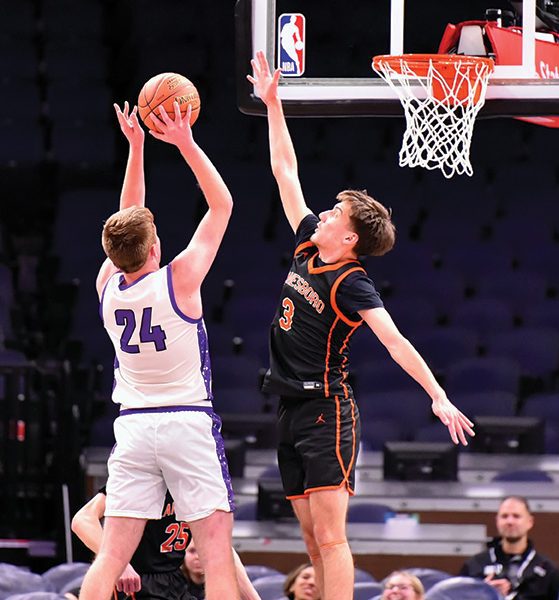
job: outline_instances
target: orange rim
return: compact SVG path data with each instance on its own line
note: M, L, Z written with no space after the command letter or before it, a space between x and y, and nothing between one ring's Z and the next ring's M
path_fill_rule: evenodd
M469 71L468 67L483 65L487 68L487 74L491 73L494 67L494 63L492 59L484 57L480 57L452 54L404 54L400 55L381 55L373 57L373 65L375 69L381 69L383 64L388 64L397 74L402 74L402 65L406 65L412 69L418 77L425 77L431 63L440 72L444 73L448 68L455 69L459 66L463 69ZM476 79L475 74L469 78Z

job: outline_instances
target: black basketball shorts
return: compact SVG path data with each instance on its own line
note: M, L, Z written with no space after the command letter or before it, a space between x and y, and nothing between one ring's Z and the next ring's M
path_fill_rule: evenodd
M360 438L360 420L357 405L352 398L345 399L336 396L332 398L301 398L281 397L278 409L278 462L285 492L288 499L294 499L314 491L340 488L345 485L351 495L353 494L355 479L355 468Z
M118 593L118 600L125 599L135 598L135 600L197 600L189 591L188 586L188 581L179 569L170 572L152 573L142 575L142 589L133 596L128 596L122 593Z

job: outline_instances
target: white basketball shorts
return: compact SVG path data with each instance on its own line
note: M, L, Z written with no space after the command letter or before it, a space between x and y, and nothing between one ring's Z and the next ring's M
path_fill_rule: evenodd
M189 406L122 410L114 425L116 443L108 462L107 497L105 515L152 519L160 519L166 490L170 492L174 499L176 519L188 522L203 518L218 510L229 512L234 511L233 494L221 432L221 421L212 409Z

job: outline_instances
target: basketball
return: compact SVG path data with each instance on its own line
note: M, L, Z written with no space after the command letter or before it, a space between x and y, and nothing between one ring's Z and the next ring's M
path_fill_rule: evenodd
M152 113L159 118L159 109L161 105L173 120L174 118L174 108L173 104L175 100L179 103L181 115L185 115L190 104L192 108L190 122L191 127L199 116L201 102L197 89L191 81L182 75L174 73L163 73L153 77L146 82L140 91L137 104L140 118L149 129L156 130L151 118Z

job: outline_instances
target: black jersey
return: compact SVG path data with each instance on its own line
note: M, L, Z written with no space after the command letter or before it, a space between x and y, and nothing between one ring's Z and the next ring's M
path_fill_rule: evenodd
M301 223L297 232L297 245L291 267L283 287L279 305L272 324L270 335L270 367L264 380L263 391L286 396L309 397L348 397L353 394L347 380L349 363L349 345L351 337L363 322L356 310L383 306L380 298L360 261L356 259L327 264L320 262L317 249L309 240L319 219L314 215L308 215ZM350 292L354 287L357 292L349 298Z
M508 579L511 583L512 588L510 598L517 600L557 600L559 592L559 570L548 558L536 552L531 541L522 555L513 555L507 554L503 551L500 538L495 538L490 542L487 550L472 557L462 567L460 575L483 579L489 576Z
M187 522L177 521L174 510L174 502L171 494L167 491L163 508L161 519L147 521L145 529L138 546L130 562L135 571L141 576L152 573L161 573L174 571L180 568L185 556L185 551L191 540L191 533ZM106 493L105 488L101 488L101 493Z

